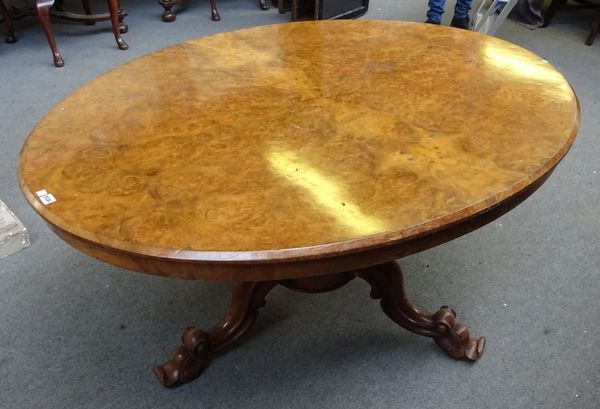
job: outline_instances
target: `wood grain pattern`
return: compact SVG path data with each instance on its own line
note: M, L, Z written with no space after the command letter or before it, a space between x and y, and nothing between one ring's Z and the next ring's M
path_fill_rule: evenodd
M489 222L526 198L545 180L573 143L579 123L579 104L569 84L550 64L530 52L501 40L462 30L412 23L385 21L319 21L259 27L198 39L149 54L99 77L65 99L36 127L24 146L19 163L19 179L26 198L60 236L79 249L114 264L135 270L178 277L241 281L278 279L334 273L377 264L441 243ZM58 201L43 207L34 192L46 188Z

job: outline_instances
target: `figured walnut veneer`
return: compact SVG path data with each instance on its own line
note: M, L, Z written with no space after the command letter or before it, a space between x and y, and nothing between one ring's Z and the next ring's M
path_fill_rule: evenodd
M259 27L202 38L154 52L108 72L67 97L36 127L25 144L19 162L19 182L29 202L62 238L80 250L116 265L145 272L178 277L241 281L273 280L335 273L376 265L435 245L486 224L526 198L544 181L572 145L579 123L578 101L566 80L547 62L520 47L492 37L445 27L390 21L319 21ZM44 207L34 193L43 188L58 200Z

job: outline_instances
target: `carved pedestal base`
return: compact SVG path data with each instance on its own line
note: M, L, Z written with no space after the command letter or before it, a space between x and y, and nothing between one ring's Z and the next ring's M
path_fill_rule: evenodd
M156 365L153 370L161 383L167 387L175 387L188 382L198 377L214 356L226 348L239 338L252 326L258 314L258 309L264 306L267 294L278 282L247 282L236 284L233 290L232 298L228 314L222 322L208 332L191 327L186 328L182 337L182 345L174 351L168 362L163 365Z
M207 332L191 327L186 329L182 338L182 345L174 351L167 363L153 367L155 374L164 386L172 388L191 381L198 377L216 355L223 351L248 331L256 319L259 309L265 305L265 296L278 284L297 291L316 293L331 291L341 287L356 277L364 279L371 287L371 298L380 299L382 309L394 322L412 332L431 338L453 358L475 361L482 356L485 345L485 338L472 338L466 326L455 322L456 313L449 307L444 306L432 314L417 309L409 300L404 289L402 271L395 261L363 270L309 278L273 281L236 283L233 292L231 304L226 318L217 326Z

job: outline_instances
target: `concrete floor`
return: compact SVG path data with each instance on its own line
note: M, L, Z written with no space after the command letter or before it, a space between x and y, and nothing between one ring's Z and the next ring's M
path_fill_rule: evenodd
M55 237L26 203L19 190L15 170L18 153L29 132L53 105L83 84L107 70L150 51L199 36L249 26L288 21L289 15L260 11L253 0L219 0L222 22L210 22L207 1L192 1L174 24L160 23L160 8L155 2L124 0L123 5L129 12L128 52L117 50L107 23L92 27L55 23L55 34L67 66L55 70L41 30L32 19L17 24L18 44L0 44L0 196L29 228L32 246L0 261L0 408L372 408L600 408L600 216L600 148L599 137L600 40L590 48L583 43L591 22L590 12L563 12L548 29L530 31L508 21L497 35L535 51L559 68L571 82L580 99L582 112L581 129L576 144L548 182L531 198L508 215L467 236L404 260L408 288L415 303L430 310L448 302L476 335L483 334L489 339L485 356L475 364L452 361L430 341L393 326L369 297L367 286L359 280L332 294L309 296L278 289L270 295L250 338L215 362L198 381L174 391L163 389L154 379L150 364L164 360L178 343L181 330L190 323L207 328L221 318L227 305L228 287L224 284L172 280L123 271L79 253ZM426 7L423 0L371 0L371 11L364 17L423 21Z

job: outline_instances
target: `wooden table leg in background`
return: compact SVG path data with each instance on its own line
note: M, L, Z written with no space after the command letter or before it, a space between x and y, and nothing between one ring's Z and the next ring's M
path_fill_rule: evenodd
M595 39L597 35L600 30L600 4L597 9L593 20L592 27L586 40L585 44L589 46L593 44Z
M297 291L312 293L319 293L331 291L341 287L356 277L360 277L369 283L372 289L371 298L380 299L382 310L397 324L415 333L431 338L453 358L474 361L480 358L483 353L485 345L485 338L472 338L466 326L455 321L456 314L450 307L444 306L432 314L418 309L409 301L404 288L402 272L396 261L353 272L348 272L308 278L274 281L234 283L230 308L224 320L208 332L192 327L186 329L182 338L182 345L174 351L167 363L153 367L154 371L159 380L164 386L173 388L191 381L199 376L215 356L222 352L246 333L256 320L259 309L265 305L265 296L278 284Z
M11 17L4 3L0 0L0 18L1 16L7 28L7 36L5 39L5 43L13 43L17 41L17 39L14 33L14 27L12 22Z

